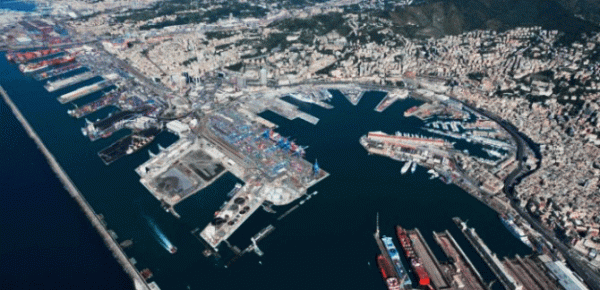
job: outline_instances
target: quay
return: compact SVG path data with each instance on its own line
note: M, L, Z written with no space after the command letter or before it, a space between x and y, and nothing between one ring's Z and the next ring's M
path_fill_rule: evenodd
M441 267L439 262L427 244L422 235L418 229L408 230L407 233L413 245L416 254L421 260L425 269L428 274L435 289L450 289L451 287L443 277Z
M452 264L454 265L456 274L453 273L453 280L459 280L465 289L482 290L489 290L489 289L480 274L455 240L448 230L440 233L434 233L434 237L439 246L442 248L447 257L451 258Z
M89 204L47 148L34 130L10 98L4 89L0 85L0 94L11 109L13 113L25 129L30 137L34 140L36 144L48 161L52 169L57 175L70 195L75 199L94 227L98 232L109 249L133 281L136 290L149 290L151 289L139 272L127 257L123 250L111 236L109 232L104 226L102 221Z
M467 239L472 245L488 266L496 276L503 286L504 288L509 290L522 289L522 286L510 274L502 262L498 258L487 246L477 234L474 228L468 228L466 224L459 217L454 217L453 220L457 225Z
M61 89L90 79L96 76L95 72L89 71L87 72L66 78L57 80L55 81L50 81L45 84L44 87L48 92L53 92Z
M60 96L57 100L62 104L68 103L75 100L98 91L107 87L111 85L111 82L104 80L104 81L80 88L76 90Z

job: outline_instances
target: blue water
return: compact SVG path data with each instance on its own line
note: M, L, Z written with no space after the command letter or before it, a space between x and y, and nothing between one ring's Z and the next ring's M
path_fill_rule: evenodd
M128 277L110 253L97 233L76 203L63 188L34 142L26 133L3 100L0 100L0 171L0 238L0 280L4 289L133 289Z
M320 118L316 127L301 120L289 121L269 111L261 115L278 124L278 132L295 140L299 145L309 145L305 158L310 161L318 159L321 167L332 175L309 190L320 193L282 220L276 221L275 216L259 210L229 240L241 248L248 246L250 236L271 223L277 229L258 244L266 254L259 259L254 253L248 254L227 269L217 267L215 261L202 256L203 245L190 233L195 229L204 227L206 221L223 202L227 193L239 180L231 174L225 174L213 184L215 189L199 192L176 207L183 216L180 221L162 209L159 202L140 184L134 168L148 159L147 149L158 152L158 143L165 147L176 141L176 135L162 133L145 149L105 167L95 153L129 132L123 131L94 142L81 135L80 129L86 121L71 118L66 112L73 105L61 105L55 100L62 92L46 93L42 84L24 76L0 54L0 82L95 210L104 215L109 227L119 235L118 242L131 238L135 243L124 252L137 260L138 269L150 268L160 289L255 289L383 289L383 283L375 265L376 245L372 237L376 213L380 213L382 234L393 236L393 225L400 224L407 228L418 227L440 259L445 259L433 239L431 231L450 231L489 282L494 278L451 220L454 215L467 220L499 256L530 253L528 249L503 227L495 213L457 187L434 180L420 167L415 174L400 175L401 163L382 157L367 154L358 141L361 135L373 130L422 134L420 120L401 116L404 110L421 102L411 99L395 103L382 114L372 110L384 95L380 93L368 93L358 106L353 106L335 91L331 103L336 109L327 110L312 105L300 104L302 109ZM0 144L3 154L3 161L2 226L2 275L9 275L9 281L26 280L41 286L51 274L36 275L34 269L51 269L55 283L75 283L69 276L79 277L83 280L119 284L97 289L127 289L130 284L76 206L62 188L38 151L3 105ZM149 230L144 215L148 215L179 250L175 255L167 253ZM90 121L104 117L115 108L106 108L89 116ZM290 207L274 207L280 214ZM89 101L99 97L98 93L83 99ZM62 288L50 283L48 289ZM88 290L94 287L74 287ZM87 83L68 88L72 90ZM54 235L45 231L56 230Z
M10 0L0 0L0 9L6 9L16 11L30 12L35 10L36 6L35 4L20 1Z

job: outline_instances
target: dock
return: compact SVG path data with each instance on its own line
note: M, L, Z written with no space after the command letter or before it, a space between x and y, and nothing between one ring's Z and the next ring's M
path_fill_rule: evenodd
M84 73L73 76L67 78L56 80L57 81L47 82L44 86L44 88L49 92L53 92L61 89L90 79L96 76L95 72L89 71Z
M88 86L86 86L78 89L69 93L62 95L58 98L58 101L62 104L68 103L75 100L101 90L111 85L111 82L105 80Z
M429 247L418 229L406 231L412 243L416 254L421 260L425 269L428 274L435 289L449 289L450 286L443 276L440 264Z
M94 227L100 235L106 245L133 281L136 290L151 290L140 273L132 263L119 245L111 236L103 224L99 217L94 211L87 201L50 152L34 130L2 87L0 85L0 94L11 109L13 113L25 129L30 137L34 140L37 146L47 159L53 171L55 172L65 188L82 209Z
M453 219L464 235L491 270L505 288L509 290L522 289L522 285L518 283L508 271L502 262L498 258L495 253L492 252L477 234L474 228L468 228L466 224L459 217L454 217Z
M434 237L439 246L440 246L446 255L451 260L454 267L455 273L452 273L452 280L457 282L460 285L459 288L478 290L489 290L485 282L477 270L447 229L445 232L439 233L434 233Z
M516 257L512 259L505 258L503 263L507 269L522 286L524 290L556 290L560 289L556 282L552 281L544 271L533 261L531 257L527 257L523 258L516 254Z

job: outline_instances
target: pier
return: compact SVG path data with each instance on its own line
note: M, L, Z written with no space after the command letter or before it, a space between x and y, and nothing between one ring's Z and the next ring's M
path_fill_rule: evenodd
M421 261L430 278L432 283L436 289L449 289L450 287L444 278L442 274L441 268L439 262L425 241L419 230L416 229L407 231L409 238L410 238L417 256L421 258Z
M111 236L107 229L103 225L102 221L89 204L47 148L34 130L2 87L0 85L0 94L11 109L13 113L25 129L30 137L33 139L40 150L45 156L53 171L55 172L69 194L74 198L98 232L109 249L128 275L131 277L137 290L150 290L150 288L136 268L131 262L118 244Z
M49 92L53 92L61 89L90 79L96 76L95 72L89 71L84 73L73 76L67 78L61 79L51 82L47 82L47 84L43 87Z
M75 100L93 93L105 88L111 85L110 81L104 80L104 81L80 88L76 90L60 96L57 100L62 104L68 103Z
M486 245L477 234L473 228L468 228L464 222L457 217L453 218L453 220L464 234L464 235L484 261L496 276L503 286L504 288L509 290L522 289L522 286L511 276L506 268L493 252Z
M489 290L486 284L480 274L449 232L447 231L440 233L434 233L434 237L439 246L440 246L446 255L446 256L450 258L455 268L455 274L453 273L454 280L458 280L463 284L466 289L481 290Z

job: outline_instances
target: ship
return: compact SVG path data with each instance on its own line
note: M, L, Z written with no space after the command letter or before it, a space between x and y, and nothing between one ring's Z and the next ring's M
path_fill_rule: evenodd
M65 56L48 60L44 60L36 63L26 65L22 64L19 66L19 70L24 73L28 73L37 71L48 67L67 63L72 62L76 59L74 58L76 57L68 55L70 56Z
M416 171L417 163L415 162L413 162L411 168L411 173L414 173Z
M412 162L413 161L409 161L404 164L404 165L401 169L401 174L405 174L411 166Z
M394 274L393 269L389 262L384 256L380 254L380 255L377 256L377 261L378 267L380 271L388 289L389 290L401 290L400 285L397 278L396 278Z
M411 279L408 277L407 272L402 263L398 252L393 242L391 237L382 236L382 240L384 244L394 266L399 277L399 278L404 279L403 286L410 286L412 283Z
M500 215L500 218L503 225L508 229L511 234L517 238L526 245L531 248L533 248L533 246L531 242L527 236L524 232L519 226L514 223L514 219L512 217L508 217L504 215Z
M82 67L80 64L76 63L73 63L58 67L49 71L42 72L38 74L33 75L33 78L38 81L41 81L50 78L76 70Z
M61 49L55 48L51 49L48 49L35 51L11 53L6 54L6 57L8 61L12 62L21 63L26 62L33 59L42 57L61 52Z
M144 216L144 217L148 222L152 230L152 233L156 241L165 249L170 253L174 255L177 251L177 249L164 234L162 231L155 223L150 217Z
M405 252L405 255L411 265L415 275L418 280L419 285L425 287L430 285L430 278L428 274L425 270L422 264L420 258L416 254L413 248L412 243L405 230L401 226L396 226L396 232L398 240Z

